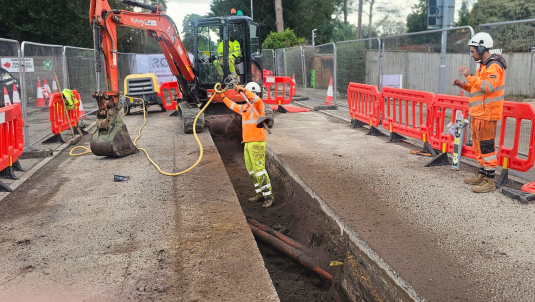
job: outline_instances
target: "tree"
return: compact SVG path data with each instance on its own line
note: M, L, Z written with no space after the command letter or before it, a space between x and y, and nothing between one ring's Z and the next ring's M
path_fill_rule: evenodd
M183 28L182 35L182 42L187 52L193 52L194 43L193 38L193 36L190 36L189 42L186 36L186 34L189 30L188 21L193 21L197 19L203 18L203 17L197 14L191 13L193 14L187 14L184 18L182 22L182 30Z
M408 32L416 32L423 31L427 30L427 24L428 4L428 0L419 0L419 2L412 6L412 11L407 17L407 26Z
M510 0L506 1L492 0L480 0L475 3L470 13L469 12L468 23L474 28L480 24L505 21L512 21L517 20L530 19L535 17L535 1L531 0Z
M455 23L455 26L458 27L462 26L466 26L470 23L468 23L469 11L468 4L468 0L463 0L461 4L461 6L459 10L458 9L459 18L458 22Z
M286 48L298 45L304 44L305 40L304 38L297 38L293 30L288 28L281 32L271 32L267 37L263 43L262 46L263 49L275 49Z
M277 32L279 32L279 33L284 31L283 12L282 4L281 0L275 0L275 12L276 18Z

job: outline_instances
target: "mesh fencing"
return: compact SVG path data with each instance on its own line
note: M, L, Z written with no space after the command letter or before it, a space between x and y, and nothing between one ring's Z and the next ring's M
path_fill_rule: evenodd
M29 126L25 128L25 146L28 147L38 142L51 133L48 107L42 101L37 99L38 95L38 84L42 87L47 83L52 91L54 88L54 74L57 75L60 84L64 83L63 46L40 44L29 42L23 42L21 49L23 59L29 58L33 60L33 71L28 69L23 72L23 79L24 83L23 98L26 103L26 115L25 124Z
M86 113L95 111L98 107L96 100L92 97L92 93L96 91L96 83L97 79L95 69L95 58L93 49L79 48L65 46L66 80L65 88L73 90L77 90L81 97L84 109ZM101 88L105 84L105 80L101 80Z
M384 49L382 70L381 75L385 76L390 75L401 76L402 88L439 93L439 77L441 61L441 42L442 36L441 32L428 33L424 32L420 34L392 36L386 37L383 41ZM471 59L469 55L468 39L471 37L471 32L467 28L453 29L447 32L446 57L445 65L446 69L445 94L458 95L461 89L452 85L453 81L457 79L465 80L458 74L458 66L464 66L469 67L471 63ZM373 69L375 64L369 65ZM369 59L374 56L368 56Z
M275 75L278 76L285 76L286 74L285 69L286 71L285 65L286 67L285 49L276 49L275 52Z
M4 87L8 92L9 97L12 103L13 101L13 84L15 84L20 95L21 82L20 79L22 76L20 70L20 45L17 41L5 39L0 39L0 57L7 61L5 64L9 65L9 67L5 65L2 66L2 70L0 76L2 79L0 89L3 95ZM0 101L0 108L5 106L3 96Z
M124 80L128 75L137 73L136 62L136 54L130 53L118 53L118 62L119 86L119 90L121 93L121 95L124 95Z
M274 72L272 73L275 74L275 69L274 71L275 66L274 59L275 53L273 49L264 49L263 51L262 49L263 57L263 67L266 71L267 70Z
M379 87L380 67L380 41L377 37L373 39L365 39L350 41L344 41L336 43L337 66L336 85L339 98L347 98L347 88L350 82L354 82L373 85Z
M286 55L286 76L291 77L295 77L295 83L298 88L304 88L304 75L303 71L302 52L302 47L298 46L298 47L287 48L285 51Z

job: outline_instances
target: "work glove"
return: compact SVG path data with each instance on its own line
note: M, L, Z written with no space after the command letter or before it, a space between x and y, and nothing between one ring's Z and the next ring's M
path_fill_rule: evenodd
M239 93L245 93L245 89L241 86L237 85L236 87L236 91Z

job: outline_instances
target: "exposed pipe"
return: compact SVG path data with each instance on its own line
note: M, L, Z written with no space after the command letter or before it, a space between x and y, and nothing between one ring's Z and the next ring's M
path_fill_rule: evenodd
M333 276L317 266L313 264L313 259L297 249L287 244L253 225L249 224L249 226L255 236L272 247L301 265L311 271L314 272L328 281L333 282Z
M307 247L296 241L288 237L283 234L264 225L253 219L247 219L248 223L273 236L289 245L298 249L308 254L310 254Z

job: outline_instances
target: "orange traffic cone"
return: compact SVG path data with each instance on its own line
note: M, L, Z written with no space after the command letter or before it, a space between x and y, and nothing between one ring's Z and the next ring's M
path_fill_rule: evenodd
M332 78L331 76L327 92L326 98L324 104L325 105L334 105L333 98L333 87Z
M295 74L292 75L292 80L294 85L292 89L291 88L291 92L292 96L295 96L296 94L296 85L295 78Z
M43 84L44 88L48 91L49 95L51 92L50 86L48 84L46 80L46 78L44 78L43 80Z
M5 107L12 105L9 97L8 92L5 86L4 88L4 101Z
M82 101L80 98L79 103L80 101L79 108L79 117L80 119L84 119L86 118L85 113L85 112Z
M21 106L20 104L21 102L19 92L17 90L16 84L13 84L13 104L19 104L19 106Z
M38 81L37 94L36 103L36 107L46 107L45 102L45 100L43 94L43 86L42 88L39 79Z
M57 93L59 92L56 81L54 79L53 82L52 93Z

